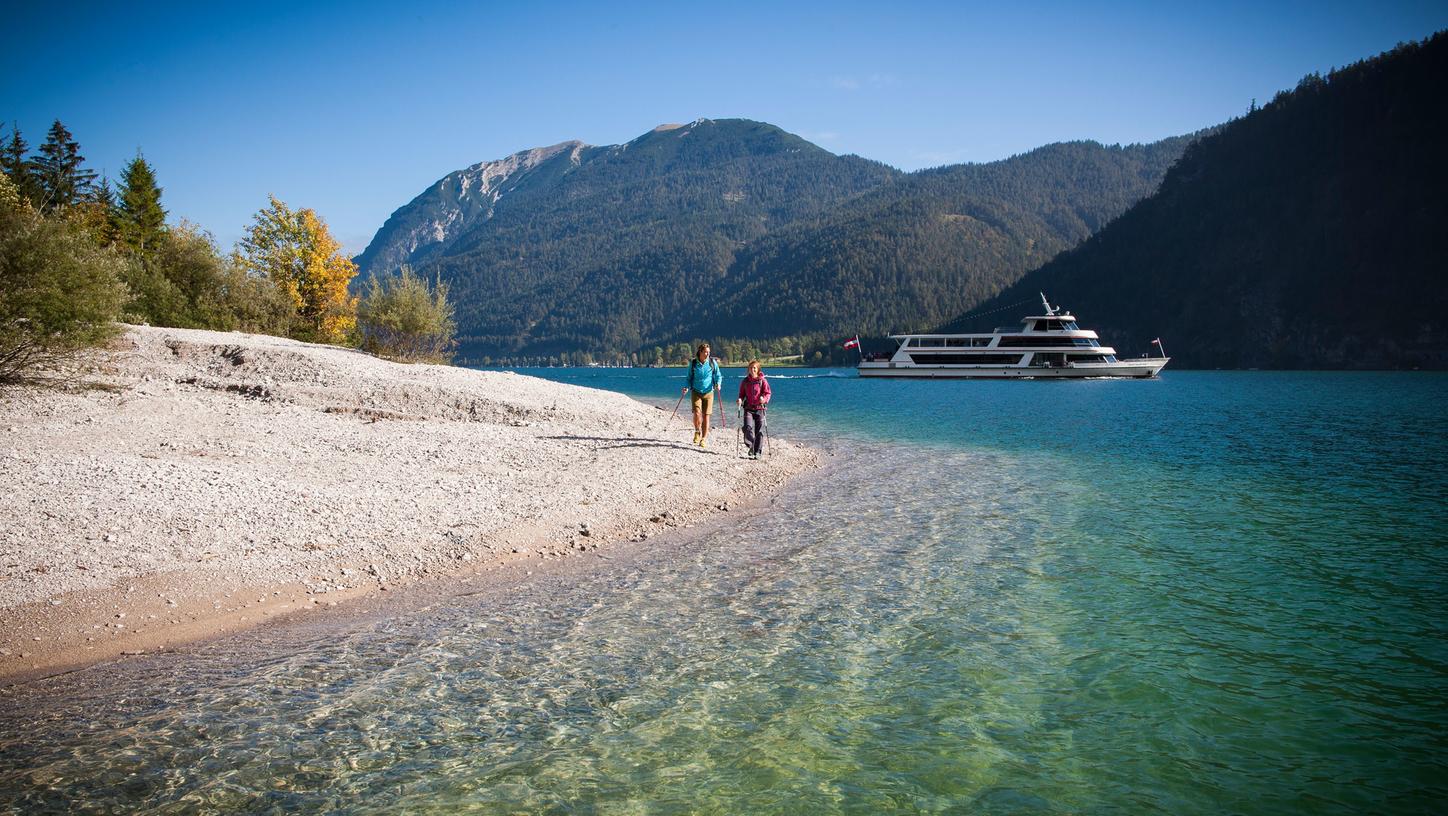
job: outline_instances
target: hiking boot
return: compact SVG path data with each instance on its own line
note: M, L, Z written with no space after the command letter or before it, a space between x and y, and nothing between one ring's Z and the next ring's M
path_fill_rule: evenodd
M707 442L706 438L701 436L698 441L698 445L702 448L707 448Z
M693 438L691 444L697 445L700 444L700 436L697 431L693 433Z

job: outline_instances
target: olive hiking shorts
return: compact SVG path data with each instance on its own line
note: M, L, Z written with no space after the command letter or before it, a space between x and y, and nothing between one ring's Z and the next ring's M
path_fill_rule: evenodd
M691 389L690 393L691 399L691 407L696 410L702 409L703 415L707 417L712 413L712 408L714 396L713 391L702 394Z

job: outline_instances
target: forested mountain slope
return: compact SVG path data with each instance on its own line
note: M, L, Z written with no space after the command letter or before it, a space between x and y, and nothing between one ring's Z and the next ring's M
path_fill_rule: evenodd
M969 308L1061 250L1075 244L1152 190L1189 140L1181 137L1146 146L1106 147L1090 142L1051 145L1004 161L906 173L854 156L837 156L771 125L743 120L700 120L686 126L662 126L626 144L595 148L575 141L529 151L450 174L396 212L357 260L365 273L390 274L405 262L448 282L457 310L463 359L578 359L584 351L599 359L624 359L658 345L701 337L758 339L927 325Z
M780 333L883 333L927 328L988 298L1026 272L1081 241L1153 190L1192 137L1179 137L1147 145L1109 148L1093 142L1053 144L999 162L953 166L912 174L856 197L814 222L790 225L741 252L715 299L714 319L702 325L680 325L679 334L765 337Z
M1021 279L979 310L1032 297L1038 291L1067 306L1120 350L1139 353L1160 335L1178 367L1372 368L1448 367L1448 194L1448 152L1443 145L1448 128L1448 38L1442 33L1320 77L1312 74L1288 92L1193 144L1162 182L1160 190L1081 245ZM1000 316L953 322L944 328L976 330Z
M510 172L488 194L488 206L471 205L471 217L455 217L458 228L419 252L406 250L411 237L384 229L360 257L365 272L389 273L404 258L449 282L456 305L465 356L549 355L574 350L629 352L643 344L656 324L675 318L697 292L712 286L739 248L780 225L814 213L897 176L899 171L854 156L837 156L770 125L742 120L700 121L684 126L662 126L626 144L599 148L569 142L529 168L525 177ZM389 219L389 225L440 220L417 211L442 209L425 194Z

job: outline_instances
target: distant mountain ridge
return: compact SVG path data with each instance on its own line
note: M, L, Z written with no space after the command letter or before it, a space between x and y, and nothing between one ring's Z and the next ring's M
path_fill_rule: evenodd
M446 250L458 236L478 223L492 217L497 203L507 189L524 183L529 173L556 159L575 167L581 163L583 153L591 147L578 141L568 141L552 146L520 151L501 160L482 162L445 176L390 217L367 248L355 260L362 269L394 271L404 264L417 264Z
M1448 152L1442 139L1448 125L1448 34L1442 33L1322 76L1309 75L1298 86L1193 144L1167 174L1159 190L1080 245L1031 272L978 309L985 310L1046 292L1123 351L1146 352L1153 337L1162 337L1176 367L1271 368L1448 368L1448 195ZM955 319L941 330L979 330L980 323Z
M610 360L703 336L765 338L929 325L977 304L1060 250L1076 243L1153 190L1190 137L1122 148L1084 142L1050 146L1000 162L907 173L855 156L838 156L765 122L702 119L686 125L658 127L625 144L599 147L572 141L478 164L443 177L391 216L357 260L364 274L389 274L405 262L449 282L457 308L463 359L544 359L585 353Z

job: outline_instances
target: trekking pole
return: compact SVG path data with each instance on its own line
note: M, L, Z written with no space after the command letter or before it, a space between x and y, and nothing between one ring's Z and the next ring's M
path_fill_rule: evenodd
M740 404L737 408L736 416L739 421L736 430L736 458L739 458L741 449L743 430L743 408Z
M671 415L666 421L665 425L661 428L661 432L666 429L671 424L673 419L677 414L683 398L687 392L686 391L681 394Z
M764 452L765 458L772 458L772 443L769 435L767 432L767 409L760 411L759 420L759 426L755 432L761 436L760 444Z

